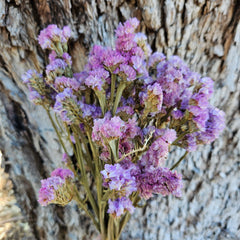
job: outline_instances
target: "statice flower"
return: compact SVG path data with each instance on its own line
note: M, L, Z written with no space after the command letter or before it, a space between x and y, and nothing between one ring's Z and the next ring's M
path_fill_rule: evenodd
M168 155L169 149L170 144L176 139L176 134L175 130L171 129L163 129L161 130L156 132L154 136L157 136L156 140L151 144L147 152L143 154L142 158L139 160L139 164L143 167L145 168L152 167L156 167L163 166Z
M119 118L121 117L116 116L112 118L110 118L107 116L103 117L105 118L99 119L95 119L94 121L94 125L92 129L92 137L93 141L100 142L104 142L105 139L110 139L108 140L114 139L118 139L122 137L125 131L125 123L124 121Z
M114 201L110 199L108 201L109 208L108 209L108 213L113 215L115 217L119 217L127 211L131 213L131 214L133 213L135 209L130 199L125 197L121 197L123 198L118 198L115 200Z
M180 58L176 56L172 56L166 61L161 61L157 66L157 82L161 85L163 92L163 100L164 104L168 107L174 106L179 102L182 92L191 85L190 82L189 76L190 72L191 72L187 66Z
M58 42L63 43L67 43L67 42L71 35L71 29L67 26L64 27L63 30L59 29L57 26L57 25L52 24L54 25L50 25L46 28L41 31L39 36L38 39L39 43L43 50L44 49L49 49L54 50L56 49L54 45L54 44Z
M160 84L156 83L152 84L154 85L148 85L146 92L142 92L140 93L141 103L144 106L143 117L146 117L148 113L152 113L152 115L156 114L161 112L163 99L163 93Z
M84 118L88 117L95 118L93 119L101 117L101 108L93 104L94 105L87 104L82 101L79 101L78 104L80 109L82 113L82 117Z
M69 192L67 185L71 182L68 182L68 180L74 178L74 175L72 171L68 169L64 169L58 168L51 173L51 177L47 178L48 179L41 180L41 187L39 191L39 202L42 206L46 206L51 203L57 203L55 204L65 205L69 202L70 202L72 198L72 194L73 193Z
M117 70L114 72L117 73L124 79L122 80L128 81L132 81L136 79L136 71L130 66L126 64L121 64Z
M106 49L105 53L104 51L103 65L107 67L112 71L114 71L119 64L124 63L126 61L125 57L122 56L118 51L110 49Z
M181 188L183 187L181 175L176 172L172 172L167 168L157 167L159 168L150 168L146 169L140 174L136 175L136 179L138 186L138 191L140 192L140 196L146 199L152 198L152 194L161 194L164 196L171 194L177 197L181 197Z
M150 57L149 56L148 67L152 67L152 68L156 67L156 65L160 62L165 60L166 58L166 56L162 53L157 52L153 53Z
M80 89L80 83L74 78L68 78L64 76L60 76L62 77L56 77L55 80L54 84L55 88L59 90L59 91L63 91L65 88L69 88L75 91L79 91Z
M39 191L39 202L42 206L46 206L55 200L55 190L56 190L64 184L64 180L62 178L54 176L55 177L46 178L48 179L41 180L41 185L42 185Z
M104 169L101 173L103 177L103 186L107 187L112 190L116 190L118 196L127 196L127 197L133 192L137 190L136 181L135 182L135 177L131 175L131 169L124 169L119 163L113 165L107 164L106 163Z
M116 30L116 38L117 36L116 44L116 48L119 52L123 52L128 51L136 47L137 47L137 43L134 40L135 35L134 33L136 29L139 24L139 22L136 18L132 18L124 23L124 25L121 24L121 22Z
M74 176L74 175L72 171L68 169L66 169L58 168L54 170L51 174L52 177L56 176L59 177L64 180L68 178L72 178L73 180Z
M72 89L68 88L65 88L63 92L58 93L56 97L56 101L54 107L54 111L58 114L59 114L62 120L63 121L70 125L73 123L78 123L79 121L80 112L76 97L73 93Z
M107 71L103 68L98 68L89 72L89 76L86 78L85 83L87 86L93 88L91 89L96 89L100 91L103 89L103 86L106 81L106 80L109 76L109 72Z
M223 130L225 127L225 116L224 112L218 109L211 106L208 109L209 113L209 117L206 123L205 130L206 131L201 132L197 137L198 141L202 144L208 144L215 140Z
M146 57L149 57L150 56L152 51L150 46L147 42L147 38L145 34L141 33L136 33L134 39L134 40L141 49L142 47L142 49L144 52Z

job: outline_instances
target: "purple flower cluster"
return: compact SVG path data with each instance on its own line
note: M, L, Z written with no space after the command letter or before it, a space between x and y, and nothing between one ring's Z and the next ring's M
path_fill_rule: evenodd
M123 198L118 198L115 200L113 200L109 199L108 202L109 206L108 211L108 213L113 215L115 217L119 217L127 211L131 213L131 214L133 213L135 209L130 199L125 197L121 197Z
M62 30L57 27L57 25L53 25L55 24L51 25L41 31L39 36L38 39L39 43L43 50L44 49L48 49L55 50L55 48L54 44L59 42L62 43L67 43L68 40L71 36L71 29L67 26L65 26Z
M153 166L153 167L157 167L164 166L165 161L168 155L170 145L176 138L176 134L175 130L171 129L163 129L163 131L156 131L157 136L155 141L151 144L147 152L143 154L142 158L139 161L139 163L142 167L147 168Z
M134 212L133 199L139 193L140 197L148 199L154 194L181 196L182 182L181 175L164 166L171 146L174 145L185 149L189 152L196 150L198 145L210 143L217 138L225 126L223 112L212 106L209 102L213 92L213 81L207 77L202 78L199 74L191 71L187 65L177 56L172 56L168 58L162 53L152 51L144 34L135 32L139 25L139 21L135 17L124 23L120 23L116 30L115 49L98 45L93 46L83 72L73 74L71 57L67 52L67 42L71 35L70 28L66 26L61 30L54 24L41 31L38 39L42 48L52 50L49 56L49 62L43 75L31 70L23 74L23 82L29 86L31 100L42 105L47 98L55 111L68 128L68 134L76 147L80 143L89 168L93 167L89 159L99 160L98 168L94 166L92 172L99 168L103 179L103 186L110 194L108 202L108 213L118 218L127 211ZM58 196L62 196L65 190L66 179L74 177L73 173L66 169L56 169L48 179L42 180L42 186L39 192L39 202L44 206L50 203L57 202ZM76 140L76 126L83 130ZM65 153L62 160L69 165L70 160ZM69 196L64 198L68 202ZM86 132L87 138L83 139Z
M47 178L48 179L41 180L41 187L39 191L39 200L38 198L39 203L43 206L46 206L51 203L54 202L58 203L57 194L56 194L63 185L66 184L66 179L70 178L74 178L74 175L72 171L68 169L64 169L58 168L51 173L51 177Z
M131 173L131 169L124 169L119 163L113 165L107 164L105 164L105 168L101 173L103 177L103 186L108 188L111 190L116 190L119 197L120 196L124 196L128 197L131 193L137 190L136 181L135 183L135 178Z
M161 194L164 196L171 194L177 197L181 197L182 179L181 175L171 171L167 168L157 167L159 168L145 168L141 173L136 176L136 180L138 184L138 191L140 192L140 196L146 199L148 199L153 196L151 195L154 194Z
M65 88L63 92L58 94L56 97L56 101L54 107L54 111L60 115L61 119L65 122L70 125L74 122L78 122L77 117L74 111L75 110L76 110L78 114L79 110L79 109L77 105L77 100L75 95L73 95L73 93L72 89L68 88Z

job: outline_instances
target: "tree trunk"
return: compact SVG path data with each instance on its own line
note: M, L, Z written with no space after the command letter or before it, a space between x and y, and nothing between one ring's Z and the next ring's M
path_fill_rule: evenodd
M75 71L81 71L86 61L86 57L93 44L114 45L114 30L120 21L124 21L131 17L137 17L141 22L140 30L146 33L153 50L161 51L168 56L175 54L180 56L190 65L191 69L211 78L215 81L214 103L226 113L226 129L220 138L211 145L202 147L188 157L178 169L184 176L183 199L156 196L142 209L136 211L122 236L122 239L169 240L183 239L188 240L212 239L225 240L239 239L240 233L239 227L240 219L239 199L240 175L238 158L240 154L240 109L239 105L240 93L240 0L184 0L131 0L127 1L119 0L108 1L100 0L60 0L56 1L38 0L33 1L25 0L0 1L0 148L5 160L5 168L9 173L14 185L15 196L25 219L29 224L32 234L31 239L59 240L64 239L94 239L97 235L94 227L83 213L79 215L77 208L73 203L64 208L55 206L41 207L37 201L40 180L49 176L50 172L61 164L61 156L62 150L50 122L42 108L29 102L27 89L21 81L21 75L30 68L43 69L47 55L38 47L37 38L40 30L53 23L59 26L69 25L74 33L70 43L70 49L73 59ZM174 150L171 155L169 164L182 154L181 150Z

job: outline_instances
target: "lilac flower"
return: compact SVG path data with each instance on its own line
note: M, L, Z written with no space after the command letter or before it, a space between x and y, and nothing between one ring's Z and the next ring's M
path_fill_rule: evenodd
M121 197L123 198L119 198L113 201L110 198L108 201L109 206L108 213L111 214L116 217L119 217L127 211L128 211L132 214L133 213L135 209L130 199L125 197Z
M58 168L54 170L51 174L52 177L56 176L59 177L64 180L68 178L74 178L74 174L71 170L67 169Z
M104 169L101 173L103 176L103 186L108 187L112 190L116 190L119 191L119 195L128 197L131 193L137 190L135 179L135 177L131 175L131 169L124 169L119 163L113 165L107 164L105 164Z
M171 194L172 194L177 197L181 197L182 179L181 175L171 171L167 168L163 168L159 167L160 168L156 168L150 169L152 168L145 169L145 171L135 177L138 185L138 191L140 192L140 196L146 199L152 198L152 194L161 194L164 196Z

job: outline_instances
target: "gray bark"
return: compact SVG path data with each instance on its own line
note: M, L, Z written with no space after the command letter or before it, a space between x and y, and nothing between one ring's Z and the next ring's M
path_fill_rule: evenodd
M140 30L146 33L153 49L164 52L167 56L175 54L184 59L194 71L200 72L203 76L210 76L215 82L214 104L226 112L226 129L219 139L209 146L201 147L177 168L184 176L183 199L157 196L150 200L146 207L135 212L121 239L198 240L204 239L233 240L240 239L240 210L239 206L240 194L240 175L239 166L240 144L239 138L240 134L240 104L240 4L238 0L211 1L207 0L132 0L126 1L118 0L108 1L60 0L56 1L38 0L33 1L25 0L6 1L0 0L0 149L3 153L5 161L5 168L9 173L14 185L15 195L23 215L28 222L32 233L31 239L72 239L93 239L97 234L89 219L84 214L79 212L73 203L63 209L56 206L40 207L37 201L37 195L40 184L40 179L48 177L51 171L61 164L61 148L53 129L43 109L30 103L28 99L28 91L21 81L21 75L30 68L43 69L47 56L37 44L37 36L40 30L52 22L60 26L69 25L74 33L70 43L70 49L74 62L74 71L80 71L83 67L92 44L114 45L114 30L119 22L135 16L141 21ZM179 149L171 153L169 165L183 153Z

